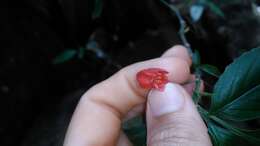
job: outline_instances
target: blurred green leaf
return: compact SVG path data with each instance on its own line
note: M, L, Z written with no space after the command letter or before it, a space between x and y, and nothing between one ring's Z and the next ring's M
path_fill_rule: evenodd
M197 22L199 19L200 21L200 19L202 15L204 10L204 6L203 5L195 4L191 6L190 9L190 15L193 21L193 22Z
M136 146L146 146L146 126L142 117L140 116L138 116L131 119L124 123L123 124L123 129L126 134L132 143Z
M200 61L201 63L200 59L200 55L198 50L195 50L192 56L192 61L195 68L200 65Z
M218 5L216 4L211 0L200 0L199 3L203 4L208 7L209 7L209 9L217 15L224 18L225 16L225 15Z
M101 16L103 9L103 0L95 0L94 10L92 14L92 18L95 19Z
M85 54L85 48L81 48L83 47L79 48L78 57L79 59L83 59Z
M86 48L90 49L94 49L99 48L99 44L95 41L93 40L89 40L86 45Z
M242 132L246 133L246 134L251 136L254 137L258 137L259 139L260 135L260 129L256 130L243 130L241 129Z
M240 129L240 131L241 131L247 135L247 136L244 137L247 139L253 139L249 141L251 145L257 145L258 146L260 142L260 138L259 140L260 136L260 129L256 130L246 130ZM250 138L247 137L250 136Z
M206 64L204 64L200 66L200 69L205 72L213 76L218 77L219 77L221 73L220 72L217 67L216 67L212 65Z
M218 0L218 4L225 5L230 5L237 4L243 2L243 0Z
M58 64L63 63L72 59L77 53L77 51L73 49L69 49L67 50L66 50L60 54L53 60L53 64Z
M104 58L103 59L107 57L106 53L102 50L97 42L93 40L89 40L87 44L86 45L86 49L90 51L93 51L96 55L96 57L100 58Z

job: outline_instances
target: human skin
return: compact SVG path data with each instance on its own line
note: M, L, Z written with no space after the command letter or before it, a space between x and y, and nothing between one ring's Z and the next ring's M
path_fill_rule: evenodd
M135 63L124 68L106 80L97 84L88 90L81 98L74 113L69 126L64 143L64 146L128 146L132 145L122 131L121 126L122 122L139 114L146 112L148 134L147 139L147 145L151 146L182 145L205 146L212 146L207 132L207 128L204 123L191 99L190 95L194 86L194 78L190 71L191 60L185 48L181 46L175 46L164 53L161 57L142 62ZM168 79L171 83L167 86L165 91L158 91L141 88L136 79L136 74L140 71L149 68L161 68L168 72ZM169 108L159 107L170 102L173 106ZM169 102L163 102L166 100L176 99ZM147 107L145 111L144 107Z

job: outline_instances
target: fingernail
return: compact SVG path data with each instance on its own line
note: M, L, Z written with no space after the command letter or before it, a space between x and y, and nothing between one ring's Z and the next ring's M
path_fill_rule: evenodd
M175 112L181 109L184 103L184 96L180 90L179 85L174 83L167 83L163 91L153 90L151 90L148 96L148 103L149 103L151 108L151 112L153 116L158 117L167 114Z

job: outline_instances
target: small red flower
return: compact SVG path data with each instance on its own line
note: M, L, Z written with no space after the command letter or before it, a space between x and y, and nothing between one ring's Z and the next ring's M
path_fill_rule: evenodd
M150 89L155 88L153 89L163 90L165 86L169 81L168 80L168 75L167 77L168 72L162 69L158 68L150 68L142 70L141 71L137 73L136 77L139 84L142 88L146 89Z

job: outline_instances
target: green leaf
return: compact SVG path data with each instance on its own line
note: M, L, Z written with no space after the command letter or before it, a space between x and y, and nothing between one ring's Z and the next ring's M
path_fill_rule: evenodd
M92 14L92 18L95 19L101 16L103 9L103 0L95 0L95 3L94 10Z
M256 48L244 54L238 58L231 64L227 67L223 74L220 77L214 88L214 93L211 99L211 105L209 115L211 123L208 121L208 126L209 132L215 145L242 145L246 146L251 145L259 145L260 141L260 130L252 131L244 129L240 129L229 123L237 122L255 119L260 117L260 63L260 48ZM236 141L233 142L234 138Z
M237 145L237 142L240 142L241 144L241 140L243 143L246 143L243 141L236 135L228 131L228 130L217 125L213 122L212 121L208 123L207 124L209 133L211 137L211 140L214 146L230 146L235 145L233 146Z
M221 73L220 72L217 67L216 67L212 65L206 64L204 64L200 66L200 69L205 72L213 76L218 77L219 77Z
M255 115L260 112L259 108L255 108L257 105L260 106L260 102L254 103L256 98L260 98L258 94L255 98L250 96L254 96L259 92L257 87L260 83L260 58L259 60L260 52L260 48L257 48L245 53L228 66L215 85L211 102L210 113L212 115L216 115L223 116L218 112L222 112L230 106L230 110L232 109L238 109L238 105L237 107L236 104L240 104L243 110L248 107L252 106L252 109L255 109ZM250 103L249 105L242 104L241 102L245 102L246 98L248 99L247 104ZM251 118L244 115L239 118ZM235 111L233 110L234 114L238 114L235 112L244 112L242 111ZM251 113L250 109L246 111ZM231 112L227 117L233 114ZM233 102L234 100L234 104L230 104ZM253 115L248 115L251 116Z
M210 121L207 126L208 126L208 130L211 138L211 140L214 146L230 146L235 145L244 146L248 146L255 145L257 141L258 140L254 141L255 139L253 141L248 139L249 138L254 138L252 137L246 133L243 133L237 129L236 129L237 131L236 132L229 129L224 128L217 124L212 121ZM252 133L256 133L259 131L247 131Z
M243 137L248 140L249 143L253 145L259 145L260 141L260 129L256 130L250 130L238 129L245 134Z
M200 19L202 15L204 10L204 6L203 5L195 4L191 6L190 9L190 15L193 21L193 22L197 22L199 19L200 21Z
M218 115L222 116L224 118L235 121L244 121L253 119L258 118L260 118L260 85L258 85L245 93L235 100L230 103L226 105L218 111Z
M192 56L192 61L195 68L200 65L200 55L198 50L195 50Z
M63 63L72 59L77 53L77 51L73 49L69 49L67 50L66 50L60 54L53 60L53 64L58 64Z
M124 123L123 124L123 129L126 134L132 143L137 146L146 146L146 126L142 117L140 116L136 116L138 117L135 117L131 119Z
M85 48L81 48L83 47L79 48L78 57L79 59L83 59L85 54Z
M251 145L258 146L260 142L260 131L258 130L249 130L241 129L229 124L230 123L226 122L219 118L215 116L211 116L209 117L217 123L220 124L229 135L234 134L232 135L236 135L237 139L236 137L237 140L239 139L240 141L236 141L237 144L245 146Z
M225 0L218 0L218 4L222 5L226 5L224 6L228 5L241 4L242 0L227 0L229 1Z
M194 91L192 95L192 98L195 104L196 104L200 101L201 97L200 91L201 79L200 78L196 78L195 83L195 87Z
M245 133L246 133L251 136L256 137L260 137L260 129L256 130L241 130Z
M224 18L225 16L225 15L218 5L217 5L211 0L200 0L199 2L202 4L207 5L205 6L209 7L209 9L217 15Z

